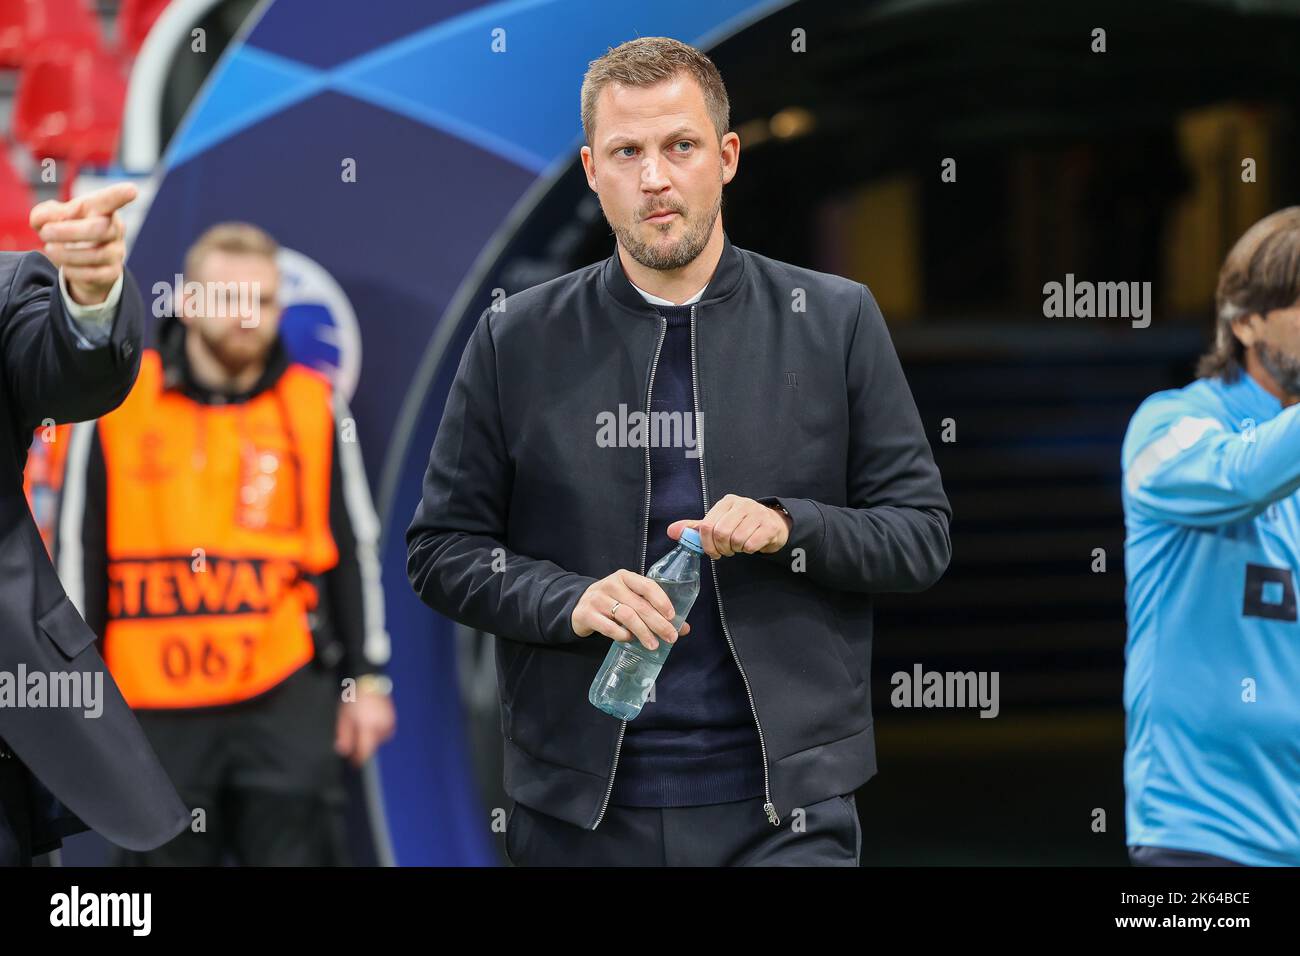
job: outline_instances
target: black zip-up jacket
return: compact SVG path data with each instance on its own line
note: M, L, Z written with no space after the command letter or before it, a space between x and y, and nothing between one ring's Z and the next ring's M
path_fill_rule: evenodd
M767 819L776 826L792 809L857 789L876 769L869 677L874 593L921 591L939 579L950 559L950 507L915 405L879 309L863 284L776 261L733 246L726 236L719 265L692 318L692 377L703 489L697 520L727 493L782 505L794 519L787 544L773 554L740 554L713 561L723 630L741 671L760 735ZM599 826L608 805L626 724L592 707L586 693L611 643L599 633L583 638L572 632L571 612L587 587L620 568L645 573L650 447L601 447L597 417L627 406L647 413L651 372L662 340L664 320L630 283L617 255L507 298L480 318L461 358L427 468L421 500L407 533L409 578L423 601L449 618L496 635L507 794L523 804L590 830Z

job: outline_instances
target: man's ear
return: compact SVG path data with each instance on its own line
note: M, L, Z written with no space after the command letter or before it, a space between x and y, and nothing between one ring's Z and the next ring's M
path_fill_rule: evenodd
M589 146L584 145L580 151L580 156L589 187L593 192L597 190L594 165L594 156Z
M1261 316L1257 313L1252 312L1238 317L1232 320L1232 331L1245 348L1249 348L1254 345L1258 338L1257 323L1263 321Z
M738 134L733 131L729 131L725 134L720 142L720 153L722 160L722 181L724 185L728 184L735 176L738 170L740 143Z

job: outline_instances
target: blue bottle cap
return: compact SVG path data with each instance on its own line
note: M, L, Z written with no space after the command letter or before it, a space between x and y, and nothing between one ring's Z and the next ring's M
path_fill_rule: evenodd
M695 529L687 528L682 531L678 542L698 554L703 554L702 542L698 533Z

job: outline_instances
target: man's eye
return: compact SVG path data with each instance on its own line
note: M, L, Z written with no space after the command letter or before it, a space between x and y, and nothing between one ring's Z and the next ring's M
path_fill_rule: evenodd
M618 154L625 156L631 156L627 151L635 151L635 147L623 147L618 150Z
M689 148L693 145L688 141L680 141L675 145L680 146L685 145ZM682 150L677 150L680 152L685 152Z

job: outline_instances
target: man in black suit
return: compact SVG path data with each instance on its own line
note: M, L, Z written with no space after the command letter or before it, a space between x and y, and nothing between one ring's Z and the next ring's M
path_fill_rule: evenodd
M0 252L0 865L26 865L34 855L58 848L63 837L90 827L126 849L147 850L163 844L185 828L191 819L98 654L93 633L65 594L26 503L21 475L35 428L99 417L121 404L134 382L140 363L143 307L138 289L124 268L124 230L116 211L136 197L133 185L118 184L69 202L47 201L32 209L31 224L45 244L45 255Z

